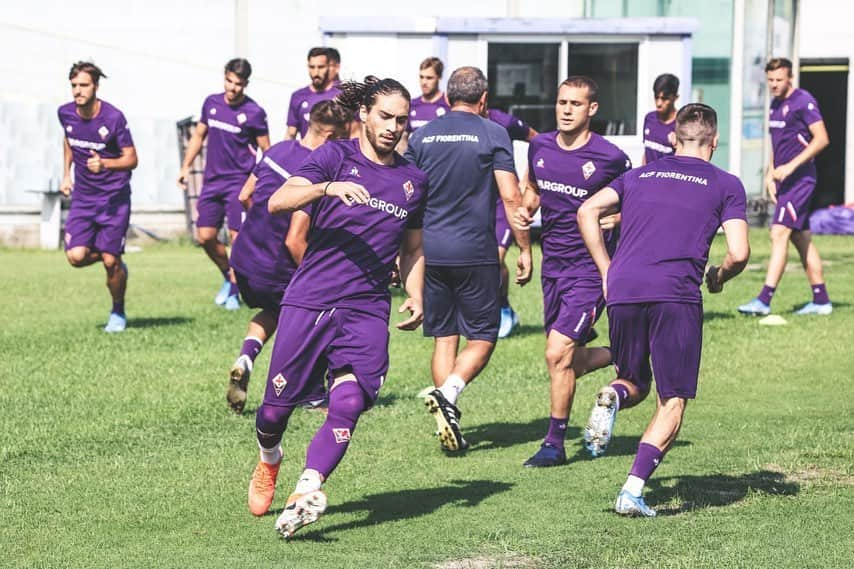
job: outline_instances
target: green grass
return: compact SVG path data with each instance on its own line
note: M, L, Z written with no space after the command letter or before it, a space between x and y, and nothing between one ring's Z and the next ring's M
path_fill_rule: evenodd
M548 380L543 359L542 304L538 283L511 293L524 325L518 335L500 343L488 369L463 395L464 433L474 446L465 456L448 458L439 451L432 422L413 395L429 382L430 341L417 334L392 332L390 373L377 407L363 417L346 458L326 486L331 505L327 515L288 544L278 539L272 528L275 515L254 519L246 509L246 484L257 459L253 414L262 394L270 350L260 356L245 417L227 413L223 396L227 371L237 353L251 312L227 313L210 302L220 282L201 250L187 246L152 246L126 257L131 270L128 306L131 329L113 337L101 332L109 307L101 269L72 270L59 253L2 250L0 353L0 567L361 567L745 567L854 567L851 538L854 533L854 383L854 239L839 237L817 238L836 310L830 318L796 318L789 309L808 298L809 290L800 269L786 274L773 306L790 324L769 328L733 313L733 307L757 294L769 253L765 231L752 232L754 268L727 285L723 294L707 297L703 362L698 399L689 406L681 437L651 481L648 501L664 515L654 520L622 519L609 511L653 408L652 400L621 414L609 454L593 461L580 452L579 436L596 390L613 376L607 369L582 378L571 418L568 466L543 470L522 469L521 463L536 450L546 427ZM276 506L280 508L302 467L306 444L323 419L318 412L297 411L289 424ZM712 259L719 260L723 250L719 238Z

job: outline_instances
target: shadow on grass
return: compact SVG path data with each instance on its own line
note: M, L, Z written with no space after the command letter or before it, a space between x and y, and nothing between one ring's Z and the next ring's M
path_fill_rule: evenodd
M834 311L841 309L848 309L851 305L850 303L842 302L837 302L831 298L832 303ZM794 312L802 308L807 302L805 301L791 306L791 312Z
M189 317L181 316L172 316L170 317L146 317L140 318L132 317L128 319L128 328L146 328L172 326L177 326L191 323L195 320Z
M650 505L663 504L656 508L658 515L675 515L701 509L727 506L740 502L750 493L760 493L775 496L793 496L799 494L800 486L797 482L787 481L783 473L766 470L734 476L719 474L699 476L688 476L657 478L653 477L647 484ZM672 501L676 501L675 505L667 505Z
M477 425L470 428L463 427L463 436L470 444L468 452L506 448L521 444L526 444L541 440L548 430L549 422L548 418L541 418L524 423L499 422ZM581 429L574 427L568 427L567 438L578 437Z
M296 540L327 541L335 541L329 534L390 522L412 519L428 515L447 505L453 505L457 507L475 507L489 497L509 490L513 487L512 483L488 480L455 480L444 486L401 490L394 490L384 493L369 495L361 499L330 507L321 522L332 521L337 514L349 514L365 511L368 515L362 519L318 528L313 531L297 534Z
M705 311L703 317L704 321L731 319L735 318L737 313L734 311L730 312L716 311Z
M636 454L639 442L641 437L641 433L634 435L613 436L609 444L606 453L602 456L633 456ZM586 449L581 442L574 456L568 457L568 461L576 461L595 460ZM690 446L694 443L688 440L676 440L671 447L679 447Z

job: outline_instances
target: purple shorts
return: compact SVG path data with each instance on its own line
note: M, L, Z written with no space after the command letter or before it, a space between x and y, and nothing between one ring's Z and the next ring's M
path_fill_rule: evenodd
M608 309L612 358L619 378L631 381L644 392L649 391L653 374L659 398L665 399L674 397L693 399L696 395L702 346L703 304L664 302L654 303L610 305Z
M120 195L110 199L107 203L87 203L72 199L71 207L66 220L64 240L66 250L78 247L86 247L92 250L119 256L124 252L125 241L129 224L131 207L129 195Z
M450 266L427 265L425 269L424 292L424 320L423 325L424 335L430 337L446 337L460 335L470 340L496 341L500 322L500 307L499 296L500 280L499 265Z
M810 207L816 184L816 178L809 176L792 179L787 179L778 186L777 202L772 223L785 226L797 231L809 230Z
M353 373L369 402L375 401L386 375L389 364L388 350L389 338L387 317L347 308L335 308L323 311L286 305L281 310L263 403L275 406L294 406L320 399L324 390L324 377L340 373Z
M495 230L496 240L500 248L508 249L514 242L514 238L512 230L504 209L503 203L499 202L496 209L496 223Z
M580 279L568 277L550 277L542 276L542 286L544 298L544 326L546 334L554 330L578 342L583 344L605 307L605 303L600 279Z
M222 227L223 218L227 218L228 230L239 231L245 216L245 211L238 198L245 180L230 180L217 180L204 185L197 202L197 214L196 227Z
M278 317L280 310L281 300L288 283L286 282L274 282L256 277L250 277L236 270L235 275L240 293L241 297L248 306L254 308L259 308L274 314Z

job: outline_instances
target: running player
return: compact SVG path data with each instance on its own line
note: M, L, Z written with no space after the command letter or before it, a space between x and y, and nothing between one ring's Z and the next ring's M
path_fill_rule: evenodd
M226 247L218 238L219 229L226 217L231 241L238 236L244 212L238 197L242 186L255 165L257 149L266 150L270 145L266 113L255 101L245 94L252 68L248 60L236 58L225 65L224 92L208 96L203 103L201 115L187 148L177 185L186 191L191 165L202 148L204 140L208 140L202 191L197 203L198 216L196 223L199 241L207 254L223 275L224 281L215 298L215 303L231 311L239 308L238 286L230 269Z
M528 149L528 177L524 200L525 207L519 209L515 217L516 224L523 227L531 226L533 212L542 208L542 284L544 299L546 343L545 356L551 380L549 429L539 450L523 464L527 467L546 467L562 465L567 461L564 441L577 378L586 373L610 364L612 356L607 348L587 348L585 344L594 325L604 308L601 277L580 235L576 215L580 206L630 168L631 162L625 153L599 135L590 131L590 124L598 109L598 84L587 76L572 76L560 84L555 108L558 131L540 134L533 139Z
M700 104L690 104L680 109L676 119L676 154L628 172L586 201L578 211L578 223L584 240L606 284L604 288L607 302L613 358L619 379L600 390L588 427L588 447L596 453L608 445L616 411L636 404L647 395L654 375L658 397L655 414L641 439L628 479L617 497L615 509L618 514L654 516L656 512L646 505L642 496L643 487L677 437L688 400L695 398L702 345L703 306L700 288L711 244L718 228L723 226L728 250L721 267L711 266L705 275L709 293L720 293L724 283L742 272L749 258L745 189L738 178L708 163L717 144L717 117L713 108ZM612 262L600 232L599 217L622 210L621 236Z
M58 117L65 133L63 157L63 179L60 189L65 196L73 194L71 206L65 226L65 249L68 262L74 267L83 267L102 261L107 275L107 286L112 298L112 309L104 331L112 333L124 331L126 327L125 300L128 272L122 258L130 216L131 172L138 164L137 155L125 117L117 108L97 97L100 78L106 77L100 68L93 63L81 61L73 64L69 72L73 101L58 108ZM72 163L74 167L73 181L71 173Z
M662 157L672 155L675 149L675 121L677 110L675 105L679 97L679 79L671 74L661 74L655 80L653 86L653 92L655 100L655 110L648 113L644 118L643 133L644 155L642 164L648 164Z
M314 47L309 50L307 58L307 66L311 83L307 86L294 92L290 100L287 119L287 128L285 140L294 139L298 136L304 137L308 129L311 108L318 102L335 98L340 92L336 79L340 65L331 65L328 47Z
M452 110L417 130L412 136L406 156L427 174L430 184L424 223L425 260L425 311L424 334L435 338L432 366L433 386L421 393L430 412L435 418L442 447L451 452L466 448L459 426L460 412L456 404L459 394L487 365L496 342L500 315L499 298L499 275L495 229L496 196L500 193L506 212L514 212L522 203L516 175L511 144L507 131L482 116L487 101L487 80L480 69L462 66L449 78L447 95ZM522 286L531 279L531 250L528 232L513 228L520 249L516 281ZM460 335L467 339L467 345L459 352Z
M365 83L344 83L339 100L351 109L360 108L362 133L359 139L329 142L312 153L286 184L271 197L267 206L272 214L301 210L311 218L308 248L284 296L264 400L255 417L261 456L249 486L250 512L263 516L271 505L282 456L280 444L288 419L296 405L312 400L323 386L323 372L327 370L330 380L328 416L307 448L305 469L274 526L287 539L303 525L316 521L326 508L326 497L320 488L344 456L360 415L373 404L386 376L388 365L389 277L396 254L400 253L403 281L410 296L400 308L412 316L396 325L398 329L415 330L422 321L423 256L421 223L426 196L426 176L394 152L408 119L410 97L403 85L391 79L368 78Z
M739 312L754 315L769 315L771 300L786 268L789 240L795 245L812 289L813 299L794 313L801 315L830 315L833 308L825 286L821 259L811 236L809 224L810 204L816 184L817 173L814 159L829 143L828 135L816 101L809 92L793 87L792 62L784 58L776 58L769 61L765 69L768 86L773 99L770 106L771 158L765 181L769 197L776 205L770 232L772 248L764 285L758 296L749 302L738 307Z
M498 338L506 338L519 323L519 319L509 302L509 270L505 261L507 251L513 243L513 233L499 197L496 207L496 224L495 231L498 249L500 276L500 298L501 308ZM517 117L497 109L487 109L486 117L505 128L512 141L517 140L530 142L538 133L524 121Z
M251 320L239 356L231 368L227 397L228 404L236 413L241 413L245 404L248 384L255 360L266 342L275 333L282 296L297 266L295 259L300 259L304 250L304 236L309 226L302 222L300 231L291 236L286 250L286 237L292 224L290 214L271 216L266 208L269 198L291 175L311 152L330 139L349 138L350 112L332 101L321 101L312 108L307 135L298 141L294 140L282 141L270 147L249 177L240 195L240 200L247 208L246 218L241 231L232 248L231 261L241 296L248 306L261 309Z

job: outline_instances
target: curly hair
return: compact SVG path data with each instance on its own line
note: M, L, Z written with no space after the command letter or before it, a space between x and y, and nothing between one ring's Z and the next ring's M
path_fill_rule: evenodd
M390 78L380 79L372 75L367 75L363 82L349 81L342 83L339 87L341 91L336 97L334 101L355 113L363 104L369 111L376 102L377 95L383 95L400 94L410 103L411 97L407 89L399 82Z

